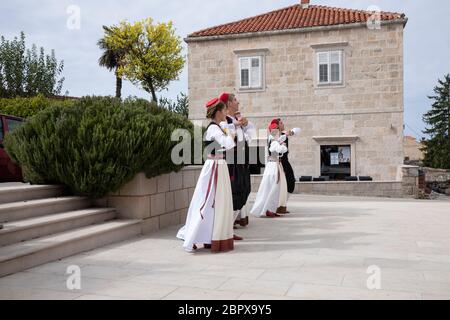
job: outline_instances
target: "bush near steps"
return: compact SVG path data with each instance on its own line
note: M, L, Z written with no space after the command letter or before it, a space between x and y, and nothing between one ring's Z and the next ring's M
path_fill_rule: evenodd
M171 160L171 150L178 143L171 141L171 135L174 129L187 129L192 133L194 129L192 123L185 118L141 99L131 98L124 100L108 97L84 97L77 101L70 107L60 105L50 106L28 119L24 125L5 137L4 145L11 158L22 167L25 180L34 184L63 184L69 187L74 194L98 198L115 191L130 180L139 172L144 171L148 178L175 171L181 170L182 166L173 164Z

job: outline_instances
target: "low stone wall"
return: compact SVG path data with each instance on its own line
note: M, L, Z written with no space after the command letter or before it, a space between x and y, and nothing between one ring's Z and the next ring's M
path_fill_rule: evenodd
M377 182L356 182L334 181L328 182L297 182L294 194L308 194L319 195L342 196L380 197L401 198L404 196L402 182L393 181ZM257 192L262 176L252 176L252 191Z
M418 186L419 182L419 167L413 166L404 166L400 168L400 175L398 181L364 181L350 182L340 181L318 182L297 182L295 192L293 193L300 194L330 195L337 196L350 196L373 197L404 198L417 198L419 190ZM261 175L252 175L252 191L257 192L263 176Z
M417 198L419 195L419 167L417 166L410 166L406 165L401 168L401 179L403 194L404 197L410 197Z
M144 173L139 173L132 181L125 185L117 192L109 195L101 200L98 201L98 205L112 207L116 208L119 213L119 218L133 219L142 220L142 233L147 234L167 227L184 223L186 218L188 208L194 192L196 184L202 168L197 166L186 167L178 173L165 174L151 179L147 179Z
M439 169L427 168L419 168L424 172L425 176L425 182L428 193L432 190L439 193L449 195L450 197L450 170Z
M426 181L427 182L445 182L450 181L450 170L437 169L429 168L419 168L425 173Z

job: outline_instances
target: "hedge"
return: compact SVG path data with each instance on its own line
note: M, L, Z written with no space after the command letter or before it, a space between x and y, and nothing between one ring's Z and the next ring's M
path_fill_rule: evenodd
M3 114L26 118L30 117L38 113L43 110L52 106L72 106L75 101L73 100L59 100L47 98L42 95L37 96L28 98L17 97L19 98L0 98L0 113Z
M143 99L130 98L123 101L115 98L85 97L73 103L71 108L60 106L51 106L27 120L24 125L6 136L4 143L8 153L14 161L21 165L25 180L34 184L52 183L63 184L69 187L74 194L98 198L115 191L130 180L139 172L145 171L148 178L179 170L183 167L174 165L171 160L171 151L176 143L171 141L172 130L180 128L193 132L193 125L185 118L151 104Z

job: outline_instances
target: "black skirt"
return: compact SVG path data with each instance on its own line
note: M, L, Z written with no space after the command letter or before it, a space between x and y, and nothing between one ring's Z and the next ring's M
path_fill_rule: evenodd
M289 193L294 193L295 189L296 180L295 177L294 172L290 163L288 159L282 159L282 164L285 174L287 182L288 192Z
M236 164L229 164L228 166L230 177L232 190L233 204L233 211L241 210L245 205L251 192L251 179L249 167L248 165Z

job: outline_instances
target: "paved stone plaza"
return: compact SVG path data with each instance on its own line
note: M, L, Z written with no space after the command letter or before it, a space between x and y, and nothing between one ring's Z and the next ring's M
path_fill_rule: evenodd
M262 219L252 219L249 229L237 230L237 234L245 237L246 241L237 244L235 252L214 255L202 250L194 255L182 251L182 243L174 238L178 227L173 227L151 235L112 245L41 266L0 279L0 299L268 299L450 299L450 201L428 201L310 196L295 196L290 199L291 215L276 220ZM81 269L81 290L69 291L66 287L66 268L71 265L78 265ZM381 268L381 290L370 291L367 287L367 270L371 265Z

